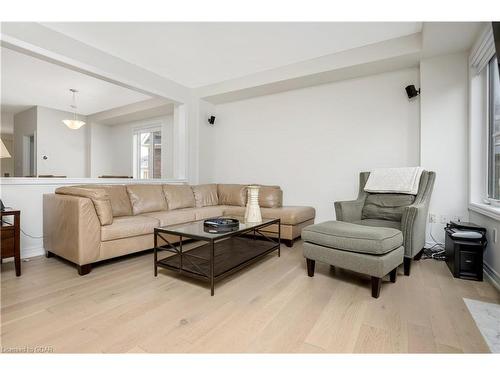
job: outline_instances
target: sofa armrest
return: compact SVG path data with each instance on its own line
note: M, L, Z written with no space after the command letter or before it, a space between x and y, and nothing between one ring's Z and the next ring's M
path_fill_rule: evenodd
M356 221L361 220L363 206L365 201L363 197L362 199L353 200L349 201L340 201L334 202L336 217L336 221L352 222Z
M404 208L402 216L401 229L403 233L404 240L405 256L408 257L413 257L424 248L425 244L426 228L428 205L424 203L410 205Z
M100 250L101 224L98 217L93 203L91 199L77 196L58 194L45 194L43 197L43 231L44 237L43 241L45 250L51 252L79 265L85 265L94 262L99 258Z

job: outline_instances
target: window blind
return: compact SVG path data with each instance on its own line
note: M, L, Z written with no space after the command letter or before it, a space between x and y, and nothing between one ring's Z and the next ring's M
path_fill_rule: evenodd
M480 74L482 70L486 67L491 58L495 55L495 48L493 34L492 29L490 23L485 29L474 45L471 53L469 59L469 64L472 70L476 74Z

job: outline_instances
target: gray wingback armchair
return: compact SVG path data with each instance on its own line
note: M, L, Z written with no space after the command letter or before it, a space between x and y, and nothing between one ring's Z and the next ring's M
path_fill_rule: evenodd
M403 243L405 251L404 270L405 275L410 275L411 259L420 260L425 244L425 232L429 205L435 178L435 172L424 171L421 176L418 191L416 195L385 193L366 193L364 188L369 176L369 172L361 172L360 177L358 198L356 200L335 202L336 220L369 226L388 227L399 229L403 232Z

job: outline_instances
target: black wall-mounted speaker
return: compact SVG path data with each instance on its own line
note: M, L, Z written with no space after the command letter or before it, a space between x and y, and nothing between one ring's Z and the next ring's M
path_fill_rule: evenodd
M417 90L415 86L416 85L410 85L405 88L408 98L411 99L419 95L420 93L420 89Z
M208 123L212 125L214 125L216 117L212 115L212 117L211 115L208 119Z

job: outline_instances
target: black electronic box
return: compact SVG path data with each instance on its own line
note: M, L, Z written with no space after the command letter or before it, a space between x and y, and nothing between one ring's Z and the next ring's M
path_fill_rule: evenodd
M466 279L483 281L483 252L487 244L486 233L486 229L473 223L465 222L458 222L452 221L446 225L445 232L445 246L446 262L454 277Z

